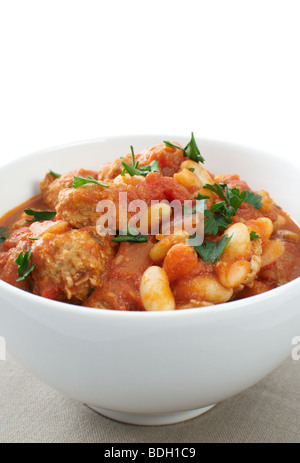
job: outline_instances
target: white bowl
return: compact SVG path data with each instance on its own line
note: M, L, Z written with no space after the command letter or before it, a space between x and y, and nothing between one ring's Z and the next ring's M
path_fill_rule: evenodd
M300 278L259 296L214 306L158 313L126 312L78 307L45 299L22 291L0 281L0 335L5 338L8 351L30 372L52 387L87 404L104 415L122 421L137 424L166 424L185 420L203 413L216 403L224 400L255 384L279 365L291 352L291 339L300 334ZM60 173L80 167L97 170L102 163L129 152L130 144L138 151L167 139L185 144L188 140L181 137L161 135L110 138L56 148L27 156L0 169L1 206L0 216L39 192L39 181L50 168ZM263 189L269 191L274 200L300 223L299 200L299 169L283 160L250 148L199 139L197 144L206 160L206 167L214 173L238 173L254 189Z

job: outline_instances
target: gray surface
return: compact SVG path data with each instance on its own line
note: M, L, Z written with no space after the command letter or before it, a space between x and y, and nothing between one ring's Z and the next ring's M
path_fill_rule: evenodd
M216 443L229 442L240 443L255 442L300 443L300 361L293 361L290 357L275 371L261 382L244 392L219 404L206 414L186 422L174 425L154 427L135 426L118 423L100 416L82 404L65 396L45 385L29 374L16 362L9 355L6 361L0 360L0 442L37 443L76 443L85 442L122 443L146 442L153 443Z

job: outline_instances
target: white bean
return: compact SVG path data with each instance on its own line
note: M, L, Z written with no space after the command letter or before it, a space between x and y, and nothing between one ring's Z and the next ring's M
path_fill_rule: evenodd
M140 295L142 303L146 311L166 311L175 309L175 300L170 288L169 281L166 273L161 267L155 266L150 266L144 273L141 280L140 287Z
M229 261L234 260L240 258L246 258L250 256L250 236L249 231L246 225L239 222L229 227L224 234L224 235L232 237L225 249L225 250L221 258L222 261Z

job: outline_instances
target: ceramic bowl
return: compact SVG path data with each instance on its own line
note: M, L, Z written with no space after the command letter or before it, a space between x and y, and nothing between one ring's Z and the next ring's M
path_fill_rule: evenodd
M209 307L157 313L149 312L126 312L78 307L49 300L22 291L0 281L0 335L5 339L8 352L30 372L55 389L86 404L107 417L132 424L168 424L186 420L209 410L213 405L230 397L253 385L267 375L292 353L292 337L300 335L300 278L264 294L245 299ZM186 144L189 139L173 136L132 136L108 138L55 148L24 157L0 169L1 208L0 215L39 193L39 181L49 169L59 172L64 172L80 167L97 170L101 164L129 152L132 144L136 152L167 139ZM276 202L287 211L296 221L300 222L299 198L299 169L284 160L254 149L198 138L197 143L206 161L206 167L215 174L238 173L255 190L263 189L268 191Z

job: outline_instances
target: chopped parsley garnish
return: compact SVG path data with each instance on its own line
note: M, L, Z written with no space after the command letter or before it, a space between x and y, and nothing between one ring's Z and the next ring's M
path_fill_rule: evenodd
M253 193L248 190L243 190L242 192L237 188L228 188L226 184L218 184L216 183L212 185L211 184L207 184L203 187L214 192L224 200L228 206L232 206L237 210L244 201L250 204L258 210L262 205L261 201L262 197L260 195ZM222 192L224 188L225 192Z
M108 188L110 186L108 185L103 183L94 179L94 178L90 176L84 177L80 177L74 176L73 179L73 185L70 186L70 188L77 188L84 185L89 184L95 184L104 187Z
M226 207L224 202L220 202L213 205L210 209L206 209L204 212L205 221L204 219L204 229L205 233L212 235L217 235L220 229L225 230L228 225L232 223L232 216L231 214L232 210Z
M103 247L103 243L94 236L91 237L99 244Z
M26 215L34 217L29 221L33 222L40 221L45 221L50 220L56 216L56 211L36 211L32 209L29 208L24 210L24 211Z
M171 147L183 150L184 154L184 156L195 162L200 162L204 164L205 160L202 156L198 147L195 140L193 132L191 134L191 139L189 143L183 148L168 141L164 141L164 142L167 147Z
M220 241L215 242L207 240L199 246L193 247L200 256L204 262L214 263L218 262L222 255L225 249L232 237L232 235L230 236L224 235Z
M28 240L33 241L39 240L41 238L39 237L28 237Z
M246 198L247 190L245 190L240 193L240 190L237 188L228 188L226 184L221 184L215 183L213 184L208 184L204 185L204 188L212 191L216 193L225 202L227 206L233 208L236 212L237 210L245 199ZM224 188L225 192L223 190Z
M16 282L22 281L30 274L35 267L35 265L33 265L29 266L29 262L31 257L31 248L30 248L24 253L24 257L22 252L20 253L15 261L15 262L18 266L18 273L19 277Z
M123 242L140 243L147 242L148 240L147 236L141 234L133 227L128 227L127 230L123 230L124 234L125 232L126 234L119 235L114 238L112 238L112 241L117 242Z
M4 227L0 227L0 243L4 243L7 237L11 236L10 235L9 233L4 233L5 229Z
M132 157L132 164L131 166L125 162L121 162L124 168L121 174L123 176L124 176L126 171L131 175L129 176L139 175L146 176L151 172L156 172L160 173L158 161L156 160L152 161L149 165L141 166L138 167L139 163L135 161L135 156L133 146L130 146Z
M60 178L61 176L61 174L59 174L51 170L49 170L49 172L52 176L56 178Z
M228 188L226 184L221 184L215 183L213 184L208 184L204 185L204 188L214 192L223 200L214 204L210 209L205 210L204 214L205 216L205 233L216 235L218 232L219 228L226 229L228 225L232 223L232 217L235 216L238 209L244 201L247 202L257 208L261 207L261 196L250 192L246 190L241 191L237 188Z
M210 197L202 194L201 193L197 193L199 194L195 197L193 198L196 200L206 200L210 199Z
M261 238L255 231L251 231L250 234L250 239L254 240L255 239L261 239Z
M259 195L246 190L246 194L245 201L246 202L250 204L255 208L258 209L262 207L262 197Z

